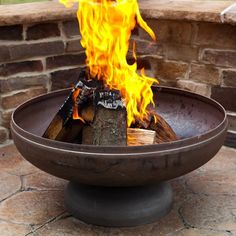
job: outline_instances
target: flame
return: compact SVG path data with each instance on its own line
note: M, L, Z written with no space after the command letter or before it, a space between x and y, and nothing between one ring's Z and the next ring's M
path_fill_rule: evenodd
M137 23L145 30L146 30L153 40L156 40L155 34L141 17L137 0L118 0L114 1L110 0L61 0L59 1L68 7L72 6L74 2L79 2L79 7L77 13L77 17L79 22L82 39L81 40L81 44L86 50L86 63L90 70L91 76L100 80L103 80L106 86L111 89L116 89L121 92L121 96L125 99L127 112L127 125L130 126L137 118L143 120L147 118L149 114L146 107L150 104L154 105L153 94L151 88L152 84L157 82L156 78L151 78L145 75L143 68L140 74L137 73L137 66L135 50L135 45L133 45L133 55L135 62L131 65L128 64L126 58L129 48L129 41L131 36L131 32L135 27Z
M73 103L73 116L72 114L73 119L77 119L83 121L81 122L85 123L84 119L79 115L77 100L78 97L81 91L81 90L82 89L79 88L75 89L72 95Z

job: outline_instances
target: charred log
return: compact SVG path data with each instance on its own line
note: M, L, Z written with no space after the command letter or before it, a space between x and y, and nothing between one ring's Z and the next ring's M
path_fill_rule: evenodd
M95 96L94 104L95 110L94 118L93 122L90 127L85 127L83 130L83 143L85 144L102 145L106 145L127 146L127 116L126 109L124 105L121 97L119 91L111 90L99 90L101 91L96 91Z
M45 138L61 141L69 142L73 142L73 139L78 136L81 130L84 125L84 121L92 121L93 117L93 94L96 89L102 87L102 83L100 81L90 80L88 74L86 70L82 70L79 76L79 80L70 93L65 102L61 107L47 128L43 136ZM72 117L77 113L78 117ZM79 91L76 97L75 95Z

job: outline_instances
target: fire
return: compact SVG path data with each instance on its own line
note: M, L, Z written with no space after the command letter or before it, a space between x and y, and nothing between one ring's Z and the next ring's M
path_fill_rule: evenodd
M76 119L80 120L85 123L84 119L79 115L77 100L77 98L79 95L81 91L81 90L82 89L78 88L74 90L72 100L73 98L73 104L74 102L73 107L73 117L74 121Z
M85 49L87 58L86 63L89 68L91 76L100 80L103 80L106 86L111 89L115 89L119 90L126 103L127 115L127 123L129 127L136 119L145 120L149 114L147 108L150 103L154 105L153 94L151 88L152 84L157 82L156 78L151 78L145 75L143 68L139 75L137 72L137 66L135 50L135 45L133 48L133 54L135 61L132 65L128 65L126 58L129 48L129 41L131 36L131 32L135 27L137 23L145 30L146 30L153 40L156 40L155 35L146 23L141 17L137 0L118 0L114 1L110 0L59 0L68 7L72 5L75 2L79 2L79 7L77 13L77 17L79 22L81 35L82 36L81 43Z

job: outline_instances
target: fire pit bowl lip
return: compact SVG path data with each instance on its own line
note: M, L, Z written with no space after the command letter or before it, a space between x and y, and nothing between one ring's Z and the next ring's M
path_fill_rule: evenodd
M162 91L174 94L181 94L189 97L194 98L212 105L216 107L224 116L221 122L214 128L200 135L188 138L184 138L173 142L168 142L160 144L156 144L140 146L99 146L78 144L68 143L52 140L47 139L36 135L29 132L20 127L16 122L15 117L21 109L43 99L47 99L56 95L65 93L71 89L63 89L51 92L45 95L41 95L29 100L18 106L15 110L12 115L11 122L11 127L12 131L16 133L28 142L32 142L37 145L43 146L46 148L57 149L63 152L63 151L75 153L81 153L89 155L100 154L104 156L117 155L125 157L130 154L140 154L157 153L165 151L172 152L170 151L177 152L181 149L187 149L192 147L208 141L223 132L227 129L228 123L226 112L222 105L212 99L195 93L180 89L172 88L164 86L156 86L152 89Z

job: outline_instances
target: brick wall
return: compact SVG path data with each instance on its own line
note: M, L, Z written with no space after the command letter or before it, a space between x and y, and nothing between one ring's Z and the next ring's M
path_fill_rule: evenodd
M220 102L229 110L236 111L236 26L225 24L163 20L147 20L149 24L155 32L158 39L157 43L151 42L147 34L141 30L135 30L133 37L137 44L138 64L140 68L144 66L148 73L152 74L159 79L161 85L165 85L174 86L190 90L214 98ZM79 41L80 37L77 23L74 19L69 21L49 22L8 26L0 26L0 144L5 142L10 137L9 128L9 124L10 116L15 107L24 101L30 98L49 91L71 86L77 79L80 68L84 66L85 56Z

